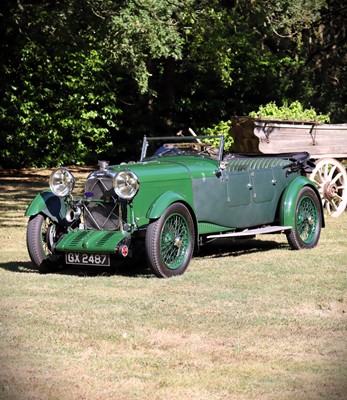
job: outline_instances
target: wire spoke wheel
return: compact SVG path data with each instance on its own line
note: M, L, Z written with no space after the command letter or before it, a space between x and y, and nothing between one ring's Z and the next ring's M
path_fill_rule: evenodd
M146 241L146 251L148 263L154 274L160 277L166 278L177 275L183 274L187 268L193 253L194 247L195 235L194 224L190 213L186 206L180 203L174 203L166 209L162 216L157 220L151 222L147 228Z
M322 214L321 203L318 195L313 188L305 186L301 189L296 200L294 214L294 222L292 230L287 235L287 239L290 246L295 250L315 247L318 243L322 226Z
M300 202L298 208L296 219L296 224L299 236L304 243L310 243L314 238L317 226L318 220L317 210L313 201L311 197L303 197Z
M179 214L173 214L168 217L164 224L162 232L161 237L160 247L161 257L165 265L170 269L176 269L180 267L183 261L190 242L189 232L188 225L187 221Z
M317 161L316 166L310 176L310 178L316 186L320 194L323 205L329 214L335 217L340 216L346 208L347 204L347 175L345 167L338 161L332 158L325 159L321 159Z

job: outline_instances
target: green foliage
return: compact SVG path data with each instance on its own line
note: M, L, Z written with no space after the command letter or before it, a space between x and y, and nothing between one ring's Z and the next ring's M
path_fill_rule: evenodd
M68 52L51 56L29 43L21 52L21 64L16 71L19 76L17 86L11 85L7 90L2 103L0 139L3 144L0 151L3 166L19 167L24 166L50 166L62 164L79 164L94 161L99 155L112 148L111 130L116 130L119 112L114 95L105 82L103 72L105 62L97 50ZM10 78L12 71L7 71Z
M224 137L224 150L227 152L232 152L233 145L234 141L230 134L231 125L231 121L227 121L221 121L217 124L213 125L212 127L206 128L202 130L203 135L210 136L219 136L223 135ZM205 140L213 146L218 148L219 144L219 139L207 139L209 140Z
M201 4L196 3L193 11L185 15L185 34L188 40L187 47L187 52L191 60L197 60L199 64L199 71L211 73L218 78L223 86L230 87L233 82L233 77L235 56L235 52L232 48L233 41L230 33L235 23L234 16L221 6L221 1L216 1L208 2L202 1Z
M313 121L317 121L321 123L329 123L330 119L329 115L320 115L312 108L304 109L302 105L299 101L295 101L291 103L285 102L282 106L278 107L275 102L271 102L263 106L262 104L256 113L255 111L249 113L249 116L256 118L270 118L288 120L298 120Z
M149 81L151 74L149 64L153 60L172 57L173 59L177 60L182 58L183 37L181 35L178 28L177 22L174 17L179 12L181 7L178 2L150 0L131 0L120 7L119 13L111 13L109 26L110 31L107 37L107 42L115 61L130 72L137 83L141 93L147 92L149 88Z
M298 42L298 41L302 40L302 36L306 29L310 29L311 25L320 19L321 15L321 11L326 7L326 0L307 0L303 2L299 0L277 0L273 2L267 2L268 13L266 18L266 22L273 30L277 36L286 37Z
M213 0L132 0L117 2L113 0L67 0L63 2L26 0L21 2L2 2L0 6L0 115L0 167L47 166L65 163L95 162L96 158L105 156L112 161L136 156L136 143L143 135L172 134L189 126L198 131L229 119L231 114L244 115L271 101L278 105L288 98L288 109L293 108L290 102L312 105L318 115L308 110L291 109L291 118L326 120L326 114L331 115L332 122L345 122L347 118L345 95L347 88L347 43L344 36L347 10L339 2L288 0L231 1ZM288 111L281 110L287 119Z

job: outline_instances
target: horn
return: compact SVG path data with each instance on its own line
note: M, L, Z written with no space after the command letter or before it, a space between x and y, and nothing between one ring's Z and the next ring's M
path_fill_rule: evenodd
M81 214L81 209L78 207L77 207L74 209L71 208L67 210L66 217L67 222L71 223L79 218Z

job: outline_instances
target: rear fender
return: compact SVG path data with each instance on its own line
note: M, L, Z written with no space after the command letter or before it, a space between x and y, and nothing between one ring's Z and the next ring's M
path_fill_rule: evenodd
M296 200L298 196L300 191L303 187L308 186L314 190L317 195L320 201L320 210L322 217L322 228L325 224L323 209L320 195L317 189L313 183L307 178L303 176L299 176L290 183L286 188L282 196L280 205L279 214L280 224L284 226L290 226L294 227L295 214Z
M66 225L66 218L65 220L66 212L66 205L63 198L58 197L49 190L47 190L42 192L36 196L28 207L25 213L25 216L32 216L37 214L42 213L48 217L53 221L61 225Z

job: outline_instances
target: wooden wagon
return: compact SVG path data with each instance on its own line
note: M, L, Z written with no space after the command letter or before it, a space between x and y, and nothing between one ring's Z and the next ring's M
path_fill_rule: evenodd
M321 124L317 122L280 120L245 117L232 117L231 135L234 139L234 152L239 153L261 153L265 154L304 151L309 152L316 166L309 177L316 185L321 195L324 206L332 216L337 217L343 213L347 205L347 176L346 169L341 161L347 158L347 124Z

